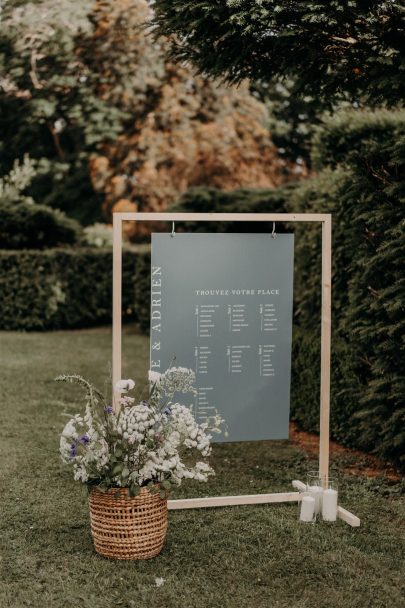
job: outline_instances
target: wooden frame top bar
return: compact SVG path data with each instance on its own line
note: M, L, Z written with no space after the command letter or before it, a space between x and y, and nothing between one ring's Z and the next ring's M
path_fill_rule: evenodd
M331 222L331 214L312 214L262 213L179 213L135 212L125 212L123 213L114 213L113 216L124 221L222 221L230 221L259 222L268 221L321 222Z

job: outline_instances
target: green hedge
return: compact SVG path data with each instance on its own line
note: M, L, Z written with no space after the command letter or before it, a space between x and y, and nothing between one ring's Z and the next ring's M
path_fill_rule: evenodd
M319 329L311 331L295 325L293 335L291 398L291 417L302 428L310 432L319 433L320 403L320 334ZM360 431L358 422L355 417L359 410L359 380L353 370L353 359L350 346L335 334L332 340L332 383L330 413L330 433L332 438L343 444L356 447L360 445Z
M376 181L383 179L384 171L380 175L378 170L388 164L393 169L396 163L404 160L404 134L405 110L389 110L381 109L373 112L369 110L349 110L341 111L325 120L315 131L311 155L313 166L319 170L327 166L334 168L340 164L354 166L362 173L375 176Z
M82 229L79 223L57 210L52 209L44 205L21 202L16 204L0 202L0 249L39 249L73 244L79 241L82 234Z
M322 170L318 176L300 185L292 194L289 205L292 211L315 212L329 212L333 214L333 336L332 396L333 410L346 412L346 420L342 418L342 432L333 431L335 436L363 449L375 452L405 466L405 408L403 398L405 391L403 364L405 357L405 282L403 274L405 256L405 111L389 112L382 110L368 114L358 111L345 112L330 119L318 133L315 141L314 158ZM320 234L314 225L304 231L308 239L303 239L303 227L297 227L296 254L297 273L296 290L296 319L302 332L307 333L319 326L320 314L319 274L320 264ZM310 358L313 346L303 340L299 357L304 361ZM304 375L302 390L308 395L311 381ZM315 393L312 402L307 404L309 412L319 398ZM300 415L302 425L306 425L305 416Z
M59 248L43 250L0 251L0 317L1 329L10 330L34 330L80 328L111 322L112 306L112 251L88 248ZM123 258L123 320L136 320L135 306L137 281L136 272L138 255L131 251L125 251Z
M179 201L170 208L170 212L226 213L282 213L287 211L287 204L295 185L287 185L281 188L273 189L237 189L233 191L222 191L212 187L194 187L183 194ZM176 227L177 231L242 233L247 232L272 232L272 223L242 222L227 222L182 222ZM288 225L277 222L276 231L285 232Z
M146 333L149 333L150 329L150 313L151 291L150 267L151 261L150 250L148 251L144 251L138 255L136 265L136 282L135 297L134 301L136 313L136 319L141 330Z

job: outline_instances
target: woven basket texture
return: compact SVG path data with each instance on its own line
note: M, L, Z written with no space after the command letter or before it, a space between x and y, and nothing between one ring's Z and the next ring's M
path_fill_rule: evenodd
M161 499L158 493L151 493L146 488L142 488L139 495L135 497L130 497L126 488L119 489L113 488L104 493L93 487L89 496L91 530L96 551L106 557L123 560L149 559L159 554L163 546L166 535L168 518L167 513L167 499Z

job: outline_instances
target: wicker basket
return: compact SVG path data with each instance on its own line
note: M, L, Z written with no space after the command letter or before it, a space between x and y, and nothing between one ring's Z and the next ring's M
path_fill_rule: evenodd
M161 499L158 493L151 493L146 488L142 488L140 494L135 497L130 497L126 488L118 490L113 488L104 493L93 487L89 497L91 529L96 551L106 557L124 560L149 559L159 554L163 546L167 530L167 499Z

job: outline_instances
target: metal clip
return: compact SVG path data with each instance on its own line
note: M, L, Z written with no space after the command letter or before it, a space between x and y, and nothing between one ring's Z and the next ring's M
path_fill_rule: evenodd
M173 238L175 235L175 222L172 222L172 228L171 237Z
M273 239L276 238L277 234L276 236L275 227L275 223L273 220L273 227L271 235Z

